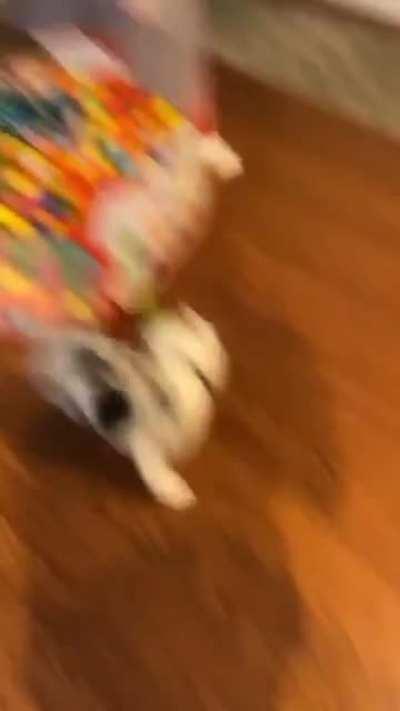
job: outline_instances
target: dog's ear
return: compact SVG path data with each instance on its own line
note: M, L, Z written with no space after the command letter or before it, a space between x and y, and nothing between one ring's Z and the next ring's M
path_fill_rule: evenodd
M109 362L100 356L96 351L91 348L85 347L79 347L75 354L76 362L86 377L91 376L99 379L102 376L109 376L112 372L112 368Z
M107 432L111 432L114 429L128 420L133 418L133 410L132 405L127 395L122 391L118 389L110 387L105 387L95 395L95 414L97 422L100 428Z

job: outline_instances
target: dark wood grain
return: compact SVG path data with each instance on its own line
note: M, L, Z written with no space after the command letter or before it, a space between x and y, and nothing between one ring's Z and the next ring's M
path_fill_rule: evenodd
M200 497L197 509L179 516L153 503L132 475L130 465L89 432L81 430L40 402L24 383L19 353L4 347L1 354L0 463L0 709L6 711L173 711L344 711L392 710L400 697L398 650L400 642L399 481L400 328L400 147L224 70L221 76L222 122L226 135L245 160L246 177L224 191L212 235L183 276L176 290L217 323L233 358L232 381L207 447L185 473Z

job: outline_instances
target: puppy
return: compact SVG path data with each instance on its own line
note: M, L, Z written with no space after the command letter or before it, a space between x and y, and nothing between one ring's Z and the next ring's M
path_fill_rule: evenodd
M143 481L158 501L176 509L183 509L193 504L196 498L190 488L173 467L175 462L193 454L206 438L214 411L214 397L223 387L226 381L228 366L227 355L213 326L186 306L179 310L162 312L145 323L141 331L141 346L135 349L101 335L78 330L51 331L41 334L35 339L30 368L34 382L44 397L80 423L85 421L122 453L132 458Z

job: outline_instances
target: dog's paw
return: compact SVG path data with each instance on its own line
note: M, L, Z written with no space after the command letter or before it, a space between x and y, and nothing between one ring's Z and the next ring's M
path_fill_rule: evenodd
M158 482L156 490L153 490L158 501L164 505L177 510L184 510L194 505L196 501L196 498L193 492L186 482L177 474L171 470L167 475L163 476L162 481Z

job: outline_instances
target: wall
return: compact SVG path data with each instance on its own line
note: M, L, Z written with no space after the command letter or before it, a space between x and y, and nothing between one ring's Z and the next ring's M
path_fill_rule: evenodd
M332 4L339 5L349 9L358 11L369 15L376 18L400 25L400 0L327 0Z

